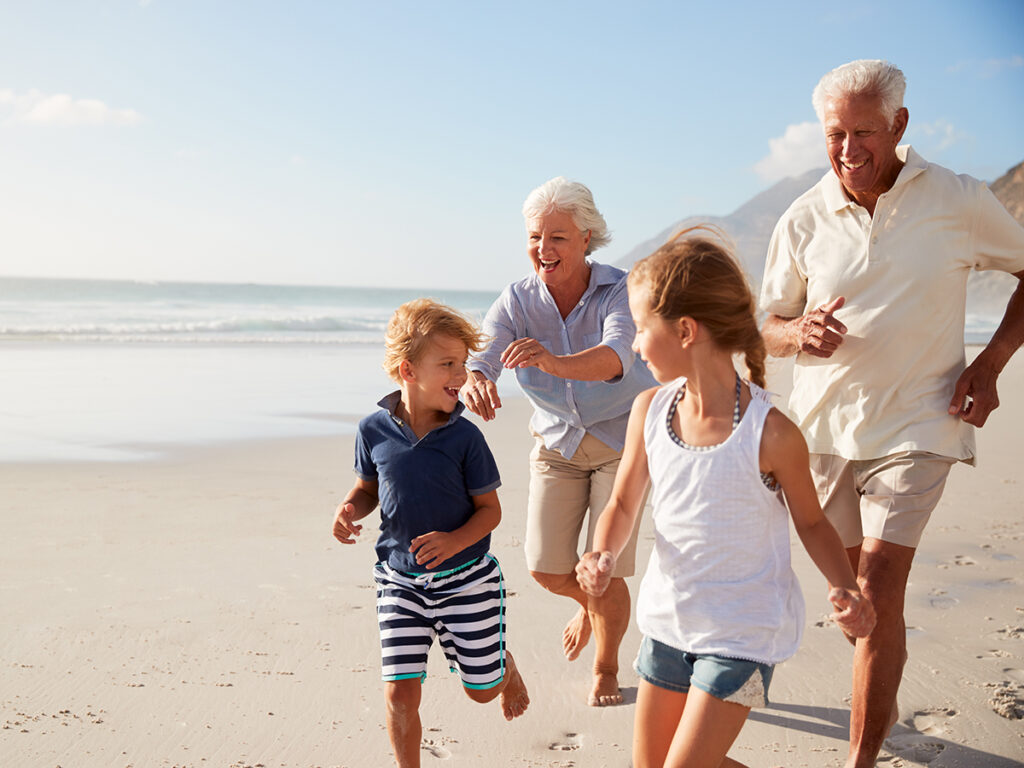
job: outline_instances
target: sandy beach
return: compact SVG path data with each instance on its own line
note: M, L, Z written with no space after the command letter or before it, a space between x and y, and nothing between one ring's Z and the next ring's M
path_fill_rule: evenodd
M0 673L0 766L13 768L182 766L382 768L392 764L385 730L372 580L373 524L354 547L342 547L329 533L334 506L351 484L352 436L335 435L173 449L159 459L132 462L0 464L2 662ZM978 436L978 467L956 466L917 556L907 597L909 661L899 699L900 716L878 764L892 768L1003 768L1024 765L1024 487L1020 475L1020 434L1024 427L1024 354L1018 354L999 381L1003 404ZM628 767L636 684L631 664L640 636L631 626L620 657L626 705L602 710L585 706L591 650L571 664L562 657L560 633L571 612L567 602L550 596L529 580L522 556L530 409L523 398L508 398L497 420L483 427L502 471L503 521L492 540L509 588L509 642L531 693L531 709L514 723L505 723L497 706L469 702L435 648L424 693L424 766ZM752 767L841 767L845 755L851 653L839 630L828 622L824 584L797 543L793 555L808 606L803 647L775 673L769 709L754 711L730 755ZM652 545L649 516L641 532L641 563ZM782 392L788 373L774 369L771 389Z

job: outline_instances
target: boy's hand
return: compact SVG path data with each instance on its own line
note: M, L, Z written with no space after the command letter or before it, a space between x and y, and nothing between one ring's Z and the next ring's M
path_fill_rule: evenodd
M354 505L350 503L343 503L337 507L333 528L333 534L336 539L345 544L352 544L361 531L362 526L355 523L353 519L356 513Z
M853 591L837 587L833 587L829 594L829 599L837 611L830 616L838 624L845 634L851 637L867 637L874 628L876 621L875 611L869 600L859 591Z
M589 595L597 597L602 595L608 588L617 559L608 551L586 553L576 565L577 580L582 590Z
M424 565L429 569L435 568L465 548L452 533L434 531L414 538L411 542L410 552L414 554L417 564Z

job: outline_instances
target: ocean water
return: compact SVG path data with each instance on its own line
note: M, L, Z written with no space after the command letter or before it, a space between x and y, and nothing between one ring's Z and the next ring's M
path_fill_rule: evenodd
M359 418L375 409L377 399L396 387L381 370L383 336L389 316L400 303L422 295L441 300L480 320L498 292L422 291L381 288L308 287L0 278L0 461L81 460L134 460L158 456L170 447L183 444L351 432ZM503 396L515 393L511 376L501 382Z
M351 432L359 418L375 409L378 398L395 388L380 369L383 335L391 312L403 302L423 295L443 301L480 320L498 292L424 291L401 289L0 278L0 461L83 460L130 460L150 458L181 444ZM997 319L969 315L966 337L970 343L985 343L995 328ZM519 391L510 375L498 381L502 397L516 396Z

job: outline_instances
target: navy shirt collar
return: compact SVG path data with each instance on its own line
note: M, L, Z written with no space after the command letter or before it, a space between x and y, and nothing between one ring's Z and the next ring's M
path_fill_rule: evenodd
M383 397L383 398L376 404L388 412L393 422L401 428L408 428L407 423L397 415L397 409L398 405L401 401L401 390L397 390ZM441 425L442 428L450 425L459 418L465 409L465 405L459 401L445 424Z

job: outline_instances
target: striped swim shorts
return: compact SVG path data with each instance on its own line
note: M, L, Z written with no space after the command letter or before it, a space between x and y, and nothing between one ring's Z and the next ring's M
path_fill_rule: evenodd
M382 652L382 680L389 681L414 678L425 679L428 653L436 635L453 672L459 672L464 687L476 689L492 688L503 680L505 668L505 591L499 564L493 556L487 555L450 572L414 574L396 571L383 562L375 565L374 576L377 586L377 610Z

